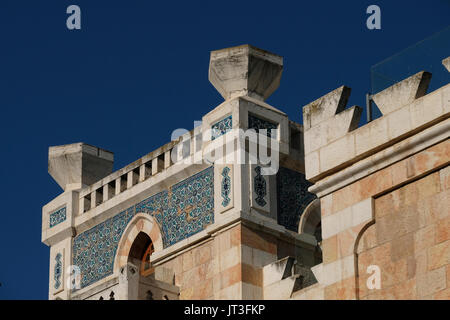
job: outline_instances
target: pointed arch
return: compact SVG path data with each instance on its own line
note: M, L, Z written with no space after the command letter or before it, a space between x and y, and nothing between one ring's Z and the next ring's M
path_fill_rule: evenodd
M301 216L301 220L300 218L298 233L305 233L310 234L317 237L317 231L320 227L321 221L321 214L320 199L315 199L308 205ZM321 234L320 239L321 241Z
M155 219L151 216L147 214L143 213L137 213L132 219L127 226L119 242L116 254L114 265L114 272L115 274L119 272L120 268L126 265L128 261L129 254L134 241L140 232L142 232L149 236L154 246L154 251L157 252L163 250L163 243L161 234L160 229Z

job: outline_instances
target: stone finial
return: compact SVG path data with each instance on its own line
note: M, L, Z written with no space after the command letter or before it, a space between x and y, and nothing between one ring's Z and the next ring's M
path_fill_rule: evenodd
M388 88L372 96L373 99L383 115L385 115L398 109L410 103L426 94L431 77L431 73L424 71L422 71L404 80L399 82Z
M79 189L83 187L94 183L111 173L113 168L113 153L93 146L82 143L68 144L70 145L54 146L49 148L48 171L53 178L65 191Z
M247 95L260 100L265 100L279 87L283 66L283 59L282 57L249 45L243 45L235 47L228 48L211 52L209 70L209 80L225 100L239 96Z
M347 104L351 91L351 89L345 86L342 86L337 89L314 101L307 105L303 109L303 121L305 129L308 129L320 123L333 117L337 114L344 110Z
M449 72L450 72L450 57L446 57L448 58L442 60L442 63Z

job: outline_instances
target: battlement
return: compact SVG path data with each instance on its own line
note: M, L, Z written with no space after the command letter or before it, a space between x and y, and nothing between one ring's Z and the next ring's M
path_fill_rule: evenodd
M427 89L431 79L431 73L422 71L374 95L373 99L382 113L383 116L358 128L362 108L356 106L346 109L347 102L350 94L350 88L343 86L314 101L303 108L304 123L305 163L306 178L316 184L309 189L320 196L324 195L336 188L340 188L353 179L357 179L380 169L383 165L397 161L405 147L401 142L421 131L427 132L431 135L447 135L450 131L449 122L445 121L450 115L450 84L427 94ZM408 148L418 148L419 141L408 141ZM449 57L441 62L448 69ZM393 158L389 162L384 161L389 157ZM331 177L335 174L342 178Z

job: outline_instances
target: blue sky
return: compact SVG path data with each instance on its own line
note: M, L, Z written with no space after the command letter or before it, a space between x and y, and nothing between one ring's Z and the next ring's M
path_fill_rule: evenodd
M62 191L47 173L48 146L83 142L114 151L116 170L168 142L174 128L192 129L195 122L223 100L208 81L209 51L247 43L284 56L284 71L280 87L267 102L286 112L292 120L301 122L301 107L343 84L353 88L349 105L365 105L364 95L370 89L370 66L449 26L450 0L406 1L204 1L93 1L75 0L43 1L1 0L0 5L0 137L1 141L0 188L2 203L0 230L1 257L0 264L0 299L47 299L48 291L49 248L41 243L41 207ZM82 13L81 30L69 31L66 27L66 8L73 3L79 5ZM373 3L381 7L381 30L370 31L366 27L366 8Z

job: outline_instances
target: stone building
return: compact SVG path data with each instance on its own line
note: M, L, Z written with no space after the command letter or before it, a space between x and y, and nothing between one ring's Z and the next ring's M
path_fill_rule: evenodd
M226 100L204 116L201 125L123 168L113 172L113 153L81 142L49 148L49 173L65 191L42 208L42 241L50 247L49 299L412 299L419 298L448 299L450 279L450 168L450 85L427 94L431 73L421 72L377 94L373 98L384 116L358 128L361 107L345 108L351 90L343 86L304 107L303 126L289 119L285 113L264 102L279 86L283 65L282 57L248 45L210 52L209 80ZM380 287L372 288L369 284L378 273ZM442 62L449 70L450 58Z

